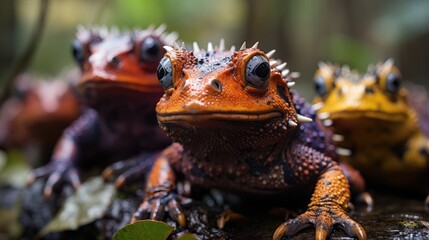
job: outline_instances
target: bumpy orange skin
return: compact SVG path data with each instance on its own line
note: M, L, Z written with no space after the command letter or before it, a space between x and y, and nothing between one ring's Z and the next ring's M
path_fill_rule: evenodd
M348 72L338 75L334 81L328 80L329 84L334 83L326 95L316 98L315 102L322 102L323 106L318 110L318 114L326 121L332 121L332 127L337 134L343 135L343 140L336 144L342 148L351 149L350 156L342 156L343 160L357 168L367 180L373 183L398 189L412 190L423 189L427 191L426 183L429 166L429 141L426 135L422 132L418 118L418 114L407 98L415 99L414 93L409 94L404 87L399 87L396 93L388 90L388 77L390 73L400 77L399 69L389 61L369 69L362 77Z
M171 217L179 222L182 226L186 224L179 202L184 197L175 192L177 176L183 176L193 184L205 187L213 187L240 192L247 192L259 194L274 193L286 194L291 190L315 187L308 210L298 218L282 224L274 234L273 239L279 239L284 235L293 235L302 228L315 225L317 239L324 239L330 232L334 224L342 224L349 235L363 239L367 237L361 226L349 218L345 212L350 196L348 181L335 161L329 133L325 132L308 104L295 92L291 92L286 82L291 81L290 77L283 78L280 70L276 69L277 64L271 64L266 87L256 87L249 83L246 77L249 60L256 56L260 56L264 59L269 60L265 53L256 47L235 51L224 51L218 48L209 51L191 52L183 48L176 48L165 55L171 63L172 75L172 85L166 85L165 94L156 106L159 124L176 143L166 149L156 161L148 180L145 200L136 213L134 220L143 218L162 219L166 208ZM313 122L303 119L301 114L312 118ZM165 76L165 68L160 74Z

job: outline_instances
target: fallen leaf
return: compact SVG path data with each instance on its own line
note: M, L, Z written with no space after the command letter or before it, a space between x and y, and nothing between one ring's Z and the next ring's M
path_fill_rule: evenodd
M44 227L38 235L41 237L52 232L58 232L66 230L75 230L82 226L102 217L112 202L116 194L116 189L112 183L105 183L101 177L94 177L83 183L73 195L67 198L63 206L51 222Z

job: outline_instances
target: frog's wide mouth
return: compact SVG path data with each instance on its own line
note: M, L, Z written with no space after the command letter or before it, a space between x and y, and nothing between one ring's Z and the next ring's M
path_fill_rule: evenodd
M202 122L211 121L234 121L238 122L245 121L243 122L261 121L273 119L281 117L283 113L276 111L270 112L253 113L239 112L216 112L194 113L177 113L157 114L158 120L163 123L185 122L193 124L197 124Z
M91 80L93 81L89 81L79 84L79 88L82 92L87 91L91 89L97 89L102 90L113 89L117 88L118 89L127 89L135 91L143 92L147 92L151 93L155 92L159 92L163 93L163 91L160 85L155 85L145 84L147 85L142 84L138 84L120 81L98 80Z
M335 121L336 120L346 119L347 120L354 120L370 119L380 121L395 122L399 122L404 121L407 119L407 115L404 113L389 113L377 111L371 111L365 110L367 111L347 111L331 112L327 112L329 116L328 118ZM324 116L324 113L318 114Z

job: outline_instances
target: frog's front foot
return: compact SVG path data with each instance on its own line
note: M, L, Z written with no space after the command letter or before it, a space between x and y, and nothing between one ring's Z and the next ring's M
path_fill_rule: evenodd
M182 227L186 226L186 218L181 206L183 202L189 201L190 200L177 194L173 192L168 192L161 190L155 190L148 194L144 201L139 208L134 214L133 218L131 222L134 222L140 219L144 219L163 220L164 218L165 212L168 212L169 216L175 221Z
M27 183L32 184L36 179L43 178L47 178L44 188L43 192L45 199L49 199L52 196L54 189L61 190L63 185L67 183L72 185L75 190L80 186L80 178L77 169L68 162L60 161L52 161L44 166L36 169L32 172L28 178Z
M103 177L106 181L113 178L115 182L115 185L118 189L123 187L125 184L139 181L146 179L147 175L152 167L155 159L155 155L151 154L141 154L138 158L128 159L130 160L121 161L114 163L105 169L102 174Z
M362 226L350 218L341 207L335 205L329 206L322 206L318 207L314 206L310 208L304 213L293 219L291 219L280 225L276 230L273 236L273 240L280 240L283 235L291 236L303 229L314 226L316 230L315 239L320 240L326 239L330 234L334 226L337 225L347 233L350 237L354 237L360 240L367 239L365 231Z

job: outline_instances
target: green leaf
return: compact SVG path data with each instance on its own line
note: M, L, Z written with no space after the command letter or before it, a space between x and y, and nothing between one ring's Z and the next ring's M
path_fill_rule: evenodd
M75 230L80 227L102 217L112 202L116 194L116 189L112 183L105 183L101 177L95 177L90 179L80 186L80 188L71 196L67 198L63 206L51 222L44 227L38 235L41 237L52 232L58 232L66 230Z
M164 240L170 235L174 228L164 222L152 220L144 220L142 221L138 221L132 224L127 225L119 230L114 236L112 240L128 240L132 239L157 240Z
M27 177L31 170L30 165L25 160L21 152L11 150L6 153L6 155L0 156L0 181L0 185L10 185L17 188L21 188L25 186Z

